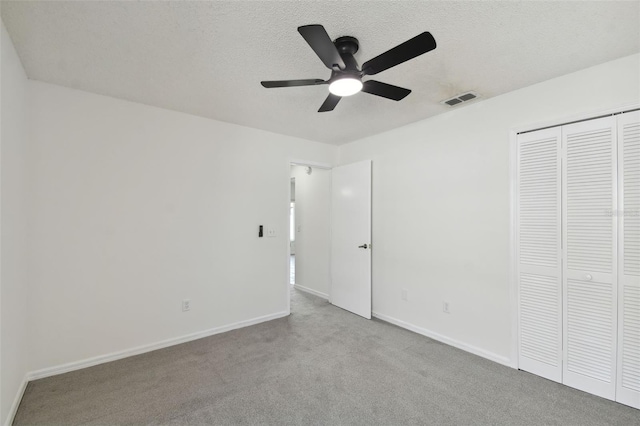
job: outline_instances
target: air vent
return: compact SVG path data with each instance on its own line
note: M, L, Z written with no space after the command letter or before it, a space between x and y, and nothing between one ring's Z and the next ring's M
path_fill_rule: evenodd
M454 106L462 103L468 101L478 98L480 96L476 93L472 92L468 92L461 94L446 100L440 102L441 104L445 104L450 106Z

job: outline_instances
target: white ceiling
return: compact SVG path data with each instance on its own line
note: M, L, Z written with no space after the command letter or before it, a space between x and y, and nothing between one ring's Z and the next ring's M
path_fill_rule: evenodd
M218 1L212 2L2 2L2 17L30 78L233 123L337 145L394 128L447 111L438 101L471 89L488 98L558 76L640 51L640 2L489 2L452 2L448 1L376 2L273 2ZM438 49L375 76L378 80L414 90L404 101L396 102L363 93L342 100L333 112L316 113L327 94L327 86L269 89L261 88L259 81L304 78L329 78L329 72L298 33L298 25L323 24L332 38L348 34L360 39L359 63L363 62L426 30L434 34Z

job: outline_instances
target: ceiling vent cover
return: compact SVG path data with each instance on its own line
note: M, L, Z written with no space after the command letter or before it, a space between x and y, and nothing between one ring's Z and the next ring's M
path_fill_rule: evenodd
M468 92L461 94L457 95L454 97L444 100L439 103L444 104L445 104L452 107L456 105L460 104L464 102L470 101L479 97L478 93L472 92Z

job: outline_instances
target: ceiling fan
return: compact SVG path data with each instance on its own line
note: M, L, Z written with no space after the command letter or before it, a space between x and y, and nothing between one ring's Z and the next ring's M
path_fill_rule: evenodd
M356 38L349 36L338 37L333 43L322 25L307 25L298 27L298 31L322 61L331 71L331 76L328 80L314 79L270 81L261 81L262 87L269 88L307 86L328 84L330 93L320 108L318 112L332 111L336 106L342 97L353 95L361 91L371 94L398 101L406 97L411 90L373 80L361 81L364 76L374 75L437 48L435 40L429 32L424 32L413 38L387 51L364 63L360 70L354 56L359 48L359 43Z

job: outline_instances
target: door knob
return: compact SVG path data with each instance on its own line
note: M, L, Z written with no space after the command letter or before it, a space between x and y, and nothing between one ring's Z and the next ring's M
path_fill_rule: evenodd
M368 247L368 243L367 245L366 243L357 247L362 248L367 249Z
M586 275L585 273L585 278L587 281L591 281L593 277L592 276L592 275L587 273Z

